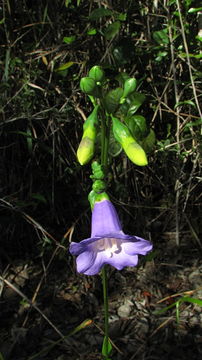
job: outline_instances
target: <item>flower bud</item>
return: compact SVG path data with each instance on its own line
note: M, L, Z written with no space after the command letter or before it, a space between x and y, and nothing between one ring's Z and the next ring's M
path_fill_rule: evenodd
M131 139L131 142L126 144L127 145L123 144L123 149L130 160L135 164L139 166L146 166L148 163L145 151L143 149L134 139Z
M126 97L134 91L135 91L137 84L137 82L135 78L128 78L130 79L126 79L126 81L124 83L124 89L123 94L120 100L121 105L123 103L124 103Z
M103 82L104 78L105 78L105 74L102 68L101 67L96 65L97 66L93 66L90 70L89 73L89 77L95 80L96 84L97 82L99 83Z
M115 139L119 142L129 159L135 164L140 166L144 166L148 164L146 155L144 150L143 149L136 141L132 136L129 130L126 125L125 125L116 118L112 116L113 126L113 132Z
M80 165L84 165L89 162L92 158L94 154L94 141L88 137L86 135L81 141L79 145L79 147L77 151L77 157L80 164Z
M83 77L82 79L81 77L80 86L81 90L85 93L89 95L94 95L94 94L96 91L96 83L94 79L89 77Z
M96 127L98 119L98 113L99 105L96 105L96 106L90 115L85 122L83 126L83 135L77 151L77 157L80 164L83 165L87 164L92 158L94 154L94 147L96 135L97 131L96 132Z

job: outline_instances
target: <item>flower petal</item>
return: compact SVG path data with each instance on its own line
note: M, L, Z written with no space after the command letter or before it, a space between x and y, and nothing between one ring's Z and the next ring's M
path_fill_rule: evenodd
M115 208L112 203L108 200L105 200L95 203L92 214L92 220L91 237L96 237L94 236L102 237L106 235L107 234L112 233L121 232L122 228Z
M95 275L99 273L102 268L106 263L105 261L104 252L99 252L101 253L97 253L97 255L93 262L84 273L84 274L89 275Z
M98 250L97 255L94 261L84 273L87 275L94 275L100 272L100 271L104 265L108 264L114 267L119 270L120 270L127 266L136 266L138 262L138 256L136 255L129 255L125 253L122 247L122 245L120 242L120 248L117 252L113 252L113 254L109 255L109 251L105 250L99 251Z
M93 265L97 254L92 251L85 251L79 255L76 260L77 267L77 271L80 273L84 273L85 274L88 269Z
M134 236L131 240L127 241L123 241L123 246L122 244L125 253L129 255L133 255L137 254L146 255L147 253L148 252L152 250L152 245L150 242L139 237Z
M138 256L136 255L129 255L124 253L126 252L122 251L121 253L117 254L113 254L113 256L112 257L108 259L107 263L112 266L119 270L123 269L124 267L131 266L136 266L138 262Z

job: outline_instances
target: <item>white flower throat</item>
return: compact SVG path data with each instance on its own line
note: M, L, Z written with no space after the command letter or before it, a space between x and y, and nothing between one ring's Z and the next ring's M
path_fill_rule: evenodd
M121 251L121 247L117 239L115 238L102 238L94 243L97 251L105 251L106 254L109 258L113 256L113 254Z

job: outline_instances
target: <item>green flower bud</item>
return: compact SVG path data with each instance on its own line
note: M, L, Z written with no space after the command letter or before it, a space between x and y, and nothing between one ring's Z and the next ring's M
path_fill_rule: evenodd
M123 142L127 140L130 136L131 138L131 134L127 126L125 125L120 121L117 118L113 117L112 116L113 128L113 133L116 140L123 146Z
M102 68L101 67L96 65L97 66L93 66L90 70L89 73L89 77L95 80L96 83L100 83L103 82L104 78L105 78L105 74Z
M89 77L83 77L82 79L81 77L80 86L81 90L86 94L90 95L94 95L94 94L96 91L96 83L94 79Z
M84 123L83 128L85 130L90 128L94 128L97 125L98 121L98 115L99 107L101 106L97 105L96 105L93 110Z
M83 126L83 135L77 151L77 157L80 164L83 165L87 164L92 158L94 154L94 147L96 135L97 131L96 132L96 127L98 120L98 113L99 105L96 105L96 106L85 122Z
M127 145L123 144L123 149L130 160L135 164L139 166L146 166L148 163L145 151L143 149L134 139L131 139L131 142L126 144Z
M125 98L130 94L135 91L137 84L137 82L135 78L128 78L130 79L126 79L126 81L124 83L124 89L123 94L120 100L120 102L121 104L125 102Z
M132 136L129 130L126 125L125 125L116 118L112 116L113 126L113 132L115 139L119 142L129 159L135 164L140 166L144 166L148 164L146 154L142 147L140 146Z
M88 137L83 137L79 145L79 147L77 151L77 157L80 164L80 165L84 165L88 163L92 158L94 154L94 141Z

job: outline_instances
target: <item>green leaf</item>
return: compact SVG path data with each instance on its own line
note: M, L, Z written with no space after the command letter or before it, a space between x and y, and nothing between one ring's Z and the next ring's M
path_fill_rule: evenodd
M92 28L88 30L87 33L89 35L96 35L97 31L95 28Z
M198 7L200 8L190 8L188 11L188 13L193 13L202 11L202 7Z
M69 68L76 63L74 62L70 61L61 65L57 68L56 67L55 72L63 71L68 69Z
M104 35L107 40L109 40L115 37L119 32L121 25L120 21L117 21L109 25L105 31Z
M164 30L154 31L153 34L153 39L160 45L165 45L169 44L169 38L167 33L167 29L162 29Z
M114 14L114 12L112 10L104 8L105 7L102 7L98 8L92 11L90 15L89 14L89 19L92 20L97 20L103 17L108 16L113 16Z
M202 125L202 118L198 119L196 121L187 123L184 128L194 127L197 126Z
M168 52L166 51L159 51L156 58L155 57L155 61L159 62L162 61L165 56L167 56Z
M139 108L143 103L145 100L145 95L138 92L135 92L127 98L126 101L129 105L128 114L127 112L127 117L129 117L133 115Z
M123 93L123 89L119 87L117 88L109 91L104 98L104 103L105 109L106 109L108 113L114 113L117 109L119 105L120 99Z
M202 307L202 300L196 298L186 297L187 296L183 297L180 299L180 302L188 302L198 305Z
M63 38L63 42L67 44L70 44L76 40L76 36L74 34L73 36L65 37Z
M47 200L46 199L42 194L38 193L32 193L32 197L31 195L32 198L37 200L42 203L47 204Z
M202 41L202 36L197 35L195 38L195 39L200 41L201 43Z
M155 310L153 313L153 314L158 315L163 313L172 308L176 306L176 302L164 308L159 310Z
M191 59L192 56L192 58L201 59L202 57L202 53L197 54L193 54L189 53L188 55ZM182 51L179 55L184 58L188 57L187 56L187 54L183 52Z
M153 129L150 129L150 131L146 138L141 142L141 146L142 146L146 153L150 153L154 148L156 141L156 137L155 133Z
M127 13L119 13L116 17L116 19L122 21L126 21L127 17Z
M190 105L194 107L196 107L195 103L193 101L189 100L184 100L186 101L182 101L175 104L174 108L175 110L178 106L185 105Z
M102 355L106 357L109 357L107 356L111 353L112 349L112 346L110 340L105 336L103 341L102 350Z
M136 115L136 114L129 118L126 118L125 121L129 128L134 138L138 141L138 140L142 140L147 134L148 133L146 121L145 117L144 117L141 115Z

